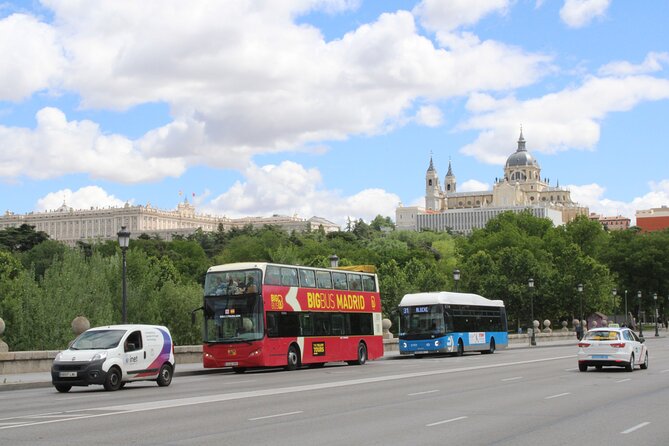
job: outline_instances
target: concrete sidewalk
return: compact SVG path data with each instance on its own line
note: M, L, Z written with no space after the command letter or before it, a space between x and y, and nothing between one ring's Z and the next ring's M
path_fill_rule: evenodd
M0 391L48 387L52 387L50 372L38 372L34 373L30 373L10 374L0 375ZM201 363L186 363L182 364L178 363L175 372L174 376L184 376L211 373L217 373L224 369L205 369ZM576 346L577 340L574 339L549 342L537 342L537 346L530 346L529 343L515 343L509 344L508 349L532 348L538 348L556 346L572 345ZM387 351L381 360L386 360L400 358L399 351Z

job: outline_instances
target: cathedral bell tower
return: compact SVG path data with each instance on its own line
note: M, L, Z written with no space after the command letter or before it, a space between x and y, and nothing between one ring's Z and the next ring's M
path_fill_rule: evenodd
M431 156L429 166L427 170L425 183L426 187L425 204L426 210L433 210L437 211L441 210L441 197L442 193L439 181L438 175L433 165L433 161Z
M449 159L448 171L445 177L445 193L448 195L456 192L456 178L452 171L451 162Z

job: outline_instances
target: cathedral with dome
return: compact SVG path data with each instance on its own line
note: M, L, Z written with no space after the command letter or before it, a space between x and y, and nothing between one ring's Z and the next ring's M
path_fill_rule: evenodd
M588 209L573 202L569 189L549 185L549 180L541 177L541 168L535 158L528 152L521 128L516 151L508 157L504 167L504 177L495 180L492 191L457 192L457 183L450 160L443 188L431 157L425 177L425 207L398 207L396 211L396 222L398 229L413 229L452 230L458 232L469 233L474 227L483 227L487 221L502 212L527 210L540 217L549 218L557 225L565 223L580 215L588 215Z

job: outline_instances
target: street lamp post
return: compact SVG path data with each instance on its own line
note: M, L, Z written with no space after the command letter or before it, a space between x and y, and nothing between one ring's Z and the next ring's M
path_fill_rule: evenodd
M655 293L653 294L654 304L654 309L655 315L654 313L655 319L655 335L656 337L659 336L658 327L658 321L657 302L657 293Z
M459 269L455 269L453 272L453 276L455 284L455 292L458 292L458 283L460 279L460 271Z
M627 320L628 314L627 297L627 290L624 290L625 302L625 326L629 326L628 323L628 318Z
M637 294L637 295L639 302L638 316L639 324L639 336L643 336L643 325L641 319L641 304L642 292L639 290Z
M614 319L616 318L615 316L616 298L617 294L617 290L615 287L612 291L613 300L613 304L612 315ZM616 322L615 320L612 322Z
M117 234L119 244L122 252L122 323L125 324L127 323L127 298L126 275L126 252L129 245L130 236L130 232L126 230L126 226L121 226L121 230Z
M535 347L536 343L534 323L533 303L533 299L534 281L532 277L528 281L528 285L530 292L530 299L531 321L530 319L531 331L532 329L530 344Z
M579 295L580 314L580 318L581 324L583 321L583 304L582 300L583 288L583 284L579 284L578 283L577 288Z

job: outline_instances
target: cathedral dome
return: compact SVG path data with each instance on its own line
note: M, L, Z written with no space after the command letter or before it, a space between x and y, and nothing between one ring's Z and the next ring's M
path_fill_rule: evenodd
M523 151L518 151L509 156L506 162L506 167L532 166L536 166L537 162L530 153L525 150L521 150Z
M517 150L509 156L506 162L506 168L512 167L533 166L538 166L537 162L527 150L526 147L526 142L523 136L522 129L519 137Z

